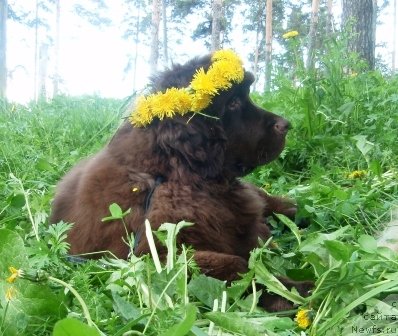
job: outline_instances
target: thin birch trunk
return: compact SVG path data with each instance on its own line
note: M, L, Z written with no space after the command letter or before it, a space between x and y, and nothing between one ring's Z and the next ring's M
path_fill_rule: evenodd
M258 71L259 53L259 34L260 34L259 30L259 26L257 24L256 34L255 49L254 54L254 58L253 73L255 77L255 81L253 84L253 91L256 91L256 88L258 80Z
M37 101L38 97L37 91L38 75L38 25L39 9L39 5L38 0L36 0L35 15L35 25L34 54L34 91L34 100Z
M59 70L59 60L60 38L60 1L62 0L56 0L56 23L55 32L54 53L54 65L53 86L53 98L56 97L59 93L59 83L60 79Z
M39 57L38 82L38 99L41 100L46 100L47 94L47 88L46 83L48 68L48 59L49 61L48 52L48 46L47 44L43 44L40 46Z
M160 0L153 0L152 5L152 9L151 32L151 43L150 66L150 70L151 74L152 74L156 73L157 69L158 62L159 56L159 29L161 17L160 14Z
M309 35L308 53L307 57L306 68L311 70L314 66L314 53L316 42L316 34L318 25L319 17L319 0L313 0L312 3L312 8L311 21Z
M137 10L136 33L135 31L135 51L133 69L133 92L137 91L136 90L136 86L137 68L138 56L139 52L140 34L140 23L141 7L139 2L139 4Z
M272 0L267 0L266 5L266 18L265 39L266 43L265 58L265 86L264 88L266 92L269 92L271 88L271 81L272 59L272 4Z
M164 62L166 67L167 67L169 62L168 51L168 40L167 21L167 7L166 0L162 0L162 10L163 30L163 40L164 58Z

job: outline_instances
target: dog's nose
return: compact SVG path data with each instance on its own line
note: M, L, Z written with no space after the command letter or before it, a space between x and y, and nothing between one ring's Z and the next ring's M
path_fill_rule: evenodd
M274 125L274 130L278 133L282 134L286 134L291 127L291 125L289 121L283 118L278 118L275 124Z

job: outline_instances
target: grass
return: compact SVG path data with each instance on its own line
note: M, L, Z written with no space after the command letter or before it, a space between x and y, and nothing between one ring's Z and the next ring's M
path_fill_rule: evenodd
M186 335L354 335L360 333L376 333L378 327L386 334L398 334L393 317L398 318L398 254L378 245L374 237L389 218L392 206L398 203L398 184L397 175L398 149L396 143L398 124L397 103L398 77L364 70L354 56L348 60L338 42L330 42L330 53L317 59L320 65L315 73L298 68L289 75L276 75L274 91L270 94L253 96L259 104L287 117L295 125L288 137L287 147L278 160L253 172L245 178L274 194L287 195L297 200L299 211L296 224L283 217L272 220L273 242L266 242L252 253L249 272L239 281L227 288L223 282L199 274L192 260L192 252L188 247L177 253L175 247L175 233L187 223L163 226L156 235L165 242L169 252L166 265L160 264L154 251L150 255L126 260L110 259L82 264L69 262L66 257L68 249L65 239L70 225L63 222L48 228L47 221L55 185L65 172L79 160L101 148L110 138L122 119L123 102L95 97L60 97L50 102L22 106L3 103L0 115L1 152L0 159L0 335ZM256 305L260 293L255 284L266 284L269 289L296 302L297 310L275 314L267 313ZM303 299L297 293L286 290L273 275L286 275L294 279L314 279L316 284L311 296ZM122 219L125 214L117 205L110 205L110 216ZM305 329L300 328L294 316L298 311L309 324ZM10 266L23 270L23 275L15 271Z

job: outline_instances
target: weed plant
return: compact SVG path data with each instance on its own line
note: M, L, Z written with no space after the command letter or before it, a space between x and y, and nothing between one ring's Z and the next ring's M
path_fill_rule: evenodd
M122 102L96 97L59 97L51 101L26 106L3 103L0 118L1 153L0 163L0 335L53 335L57 336L124 335L353 335L364 333L398 334L396 323L398 316L398 254L390 249L378 246L374 237L381 229L398 197L397 175L398 77L367 71L354 55L346 54L343 38L327 42L323 56L318 54L316 70L306 71L300 60L300 40L292 40L291 49L295 66L291 72L276 72L273 92L265 95L254 95L254 99L261 105L287 117L293 124L285 150L276 162L258 169L245 178L272 193L286 195L296 199L299 206L298 219L295 223L282 216L270 219L274 235L273 241L263 242L251 255L249 272L229 287L221 281L200 275L192 259L193 252L188 246L176 250L175 237L179 230L190 223L165 223L158 232L146 231L149 239L154 233L168 247L167 263L161 264L153 247L150 255L139 257L132 255L126 260L109 258L83 263L67 258L68 244L64 242L71 224L61 223L49 226L47 220L56 183L65 172L80 159L94 152L108 141L123 118ZM265 284L269 290L293 301L297 308L288 312L268 313L256 306L261 290L256 284ZM304 299L296 292L287 290L273 275L286 275L295 280L315 280L315 286L310 297ZM109 218L118 218L123 226L123 218L129 210L112 203ZM135 239L132 235L126 242L132 246Z

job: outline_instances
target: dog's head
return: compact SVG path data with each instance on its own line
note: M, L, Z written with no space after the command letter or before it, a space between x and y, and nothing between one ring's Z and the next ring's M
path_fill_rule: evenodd
M189 113L161 119L155 118L146 127L155 131L160 153L169 161L172 169L177 170L183 166L188 167L190 171L206 178L216 178L221 175L233 177L242 176L248 173L258 166L274 160L284 148L285 138L289 128L289 122L285 119L263 109L253 103L249 95L250 87L254 80L254 76L250 72L244 71L243 80L220 92L212 98L211 104L200 113ZM194 59L184 65L176 65L171 69L160 74L152 80L152 92L164 92L170 88L184 88L188 87L197 71L202 68L207 71L211 65L211 55L201 58Z

